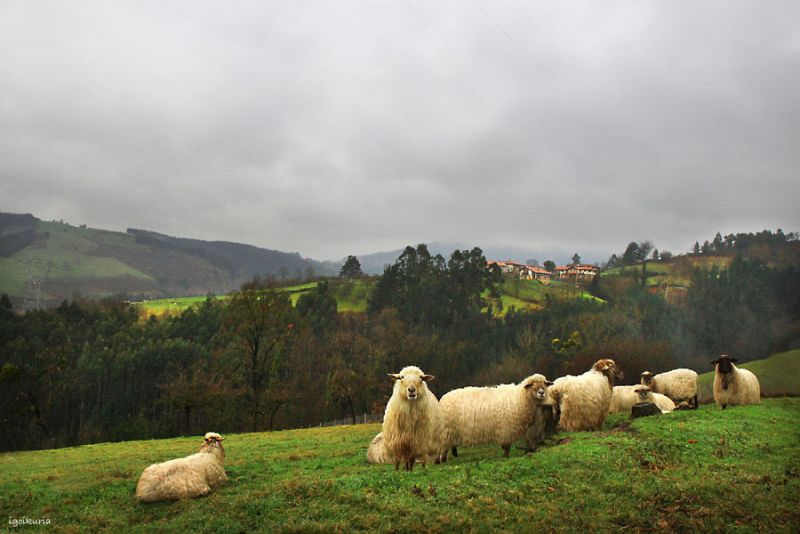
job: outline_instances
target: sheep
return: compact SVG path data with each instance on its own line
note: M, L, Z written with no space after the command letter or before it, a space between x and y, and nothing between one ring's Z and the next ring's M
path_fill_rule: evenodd
M609 414L624 412L629 412L635 404L649 402L655 404L663 414L675 410L675 404L668 397L654 392L647 386L638 384L630 386L614 386L612 393L612 399Z
M423 373L417 366L407 366L398 373L389 375L394 381L393 394L387 404L382 427L383 443L386 453L395 465L396 471L402 462L406 471L412 471L416 460L424 461L430 459L437 460L443 451L442 439L443 417L437 398L427 387L427 382L433 380L434 376Z
M541 404L536 406L536 412L533 423L527 430L525 436L526 446L527 444L526 452L535 452L542 443L556 432L556 423L555 419L554 408L552 404ZM553 401L551 400L548 395L548 400Z
M738 360L722 354L718 359L711 362L715 367L715 377L713 390L715 402L723 409L729 405L760 404L760 385L757 376L747 369L738 368L733 364Z
M151 465L144 470L138 482L136 489L136 499L141 502L153 502L165 500L178 500L208 495L213 488L228 480L223 467L225 453L222 443L224 438L216 433L210 432L205 435L203 444L198 453L189 456Z
M670 398L665 395L658 393L652 392L653 401L662 413L668 413L676 410L676 405ZM686 402L687 406L690 405Z
M593 430L600 429L608 413L611 404L613 384L615 379L622 379L622 372L618 370L614 361L609 359L601 359L596 362L590 370L578 376L569 375L556 379L550 389L556 408L556 412L559 416L558 429L566 431Z
M690 402L696 409L698 405L697 394L697 373L689 369L682 368L655 375L647 370L641 374L641 384L648 386L656 393L660 393L667 396L673 401L677 403L684 401Z
M547 398L547 389L552 383L540 374L533 374L517 384L505 384L492 387L467 387L453 390L444 395L440 402L445 422L445 443L443 460L447 460L447 450L452 447L453 455L457 456L457 447L490 443L495 443L501 446L504 452L504 457L509 457L511 444L516 440L525 437L529 429L537 423L537 417L542 420L538 426L542 435L545 431L544 414L536 408L545 403ZM542 437L537 434L527 438L537 444Z
M367 452L367 461L371 464L380 464L393 463L393 461L390 457L386 449L384 441L383 432L379 432L370 443Z

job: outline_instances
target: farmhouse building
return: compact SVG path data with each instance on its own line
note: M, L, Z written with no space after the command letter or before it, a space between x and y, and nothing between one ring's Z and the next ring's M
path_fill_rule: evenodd
M555 267L555 276L560 279L572 278L581 279L593 278L595 276L599 273L599 268L593 265L583 264L574 264L576 265L561 266Z
M539 267L532 266L513 261L503 261L490 260L486 263L490 267L495 265L505 274L514 274L518 275L520 279L533 280L537 280L544 284L549 284L551 279L551 273L548 271Z

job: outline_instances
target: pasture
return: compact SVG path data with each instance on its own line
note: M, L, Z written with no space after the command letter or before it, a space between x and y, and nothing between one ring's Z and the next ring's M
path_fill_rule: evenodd
M455 460L406 473L387 465L368 465L365 460L366 446L381 426L373 424L225 436L227 483L205 499L141 505L132 498L139 474L148 464L195 452L202 437L100 444L64 449L0 454L0 505L5 521L24 518L49 519L48 532L175 531L187 532L347 532L355 530L448 532L614 531L625 528L634 531L794 531L800 521L800 398L780 398L722 411L713 406L631 421L623 414L609 417L602 432L559 433L536 453L526 455L514 448L510 459L502 459L499 447L464 448Z

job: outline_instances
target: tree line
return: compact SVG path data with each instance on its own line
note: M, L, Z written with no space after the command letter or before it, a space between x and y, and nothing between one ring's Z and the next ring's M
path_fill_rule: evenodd
M322 280L293 306L288 294L275 289L269 281L257 278L243 285L227 302L211 298L175 317L141 319L134 308L118 300L66 302L54 309L15 314L7 297L0 297L0 430L6 438L0 446L7 450L53 447L103 441L163 437L209 431L236 432L313 426L327 420L381 412L392 388L385 375L412 363L437 376L431 390L440 395L458 386L516 381L537 371L551 378L585 371L597 357L613 357L632 380L645 369L658 371L685 365L703 372L711 359L724 352L745 360L800 346L800 275L796 267L770 267L760 261L736 257L727 269L695 270L687 296L675 305L637 285L609 287L598 276L591 287L606 303L578 300L550 302L542 311L505 310L503 315L486 303L497 294L501 273L488 267L481 249L457 250L447 259L420 246L407 248L374 285L367 313L339 313L332 292L334 284L351 283L344 279Z

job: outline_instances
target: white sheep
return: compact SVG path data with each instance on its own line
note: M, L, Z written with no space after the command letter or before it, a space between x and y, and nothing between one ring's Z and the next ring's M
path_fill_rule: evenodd
M757 376L747 369L738 368L733 364L738 360L722 354L718 359L713 361L711 365L715 365L714 398L718 406L724 409L728 406L760 403L760 385Z
M609 409L609 414L624 412L630 412L634 404L650 402L655 404L663 414L675 410L675 404L666 396L654 392L647 386L638 384L627 386L613 386L611 405Z
M658 393L652 392L653 401L662 413L668 413L673 411L676 409L676 405L670 398L665 395ZM687 401L687 406L689 405Z
M228 480L223 467L225 453L222 443L224 438L216 433L210 432L205 435L203 444L198 453L185 457L151 465L144 470L138 482L136 489L136 499L141 502L153 502L165 500L177 500L207 495L213 488Z
M393 458L391 458L386 449L384 441L383 432L379 432L371 441L367 451L367 461L371 464L380 464L393 463Z
M402 462L407 471L412 471L415 461L437 460L443 451L443 417L436 397L428 388L426 383L435 377L423 373L418 367L409 366L394 374L389 374L394 380L393 394L387 404L382 427L383 445L397 470Z
M647 370L641 374L641 384L650 387L654 393L661 393L677 403L684 401L691 403L695 409L698 405L697 396L697 373L691 369L682 368L655 375Z
M609 359L601 359L596 362L590 370L578 376L569 375L556 379L550 389L550 393L555 403L559 419L558 428L565 431L596 430L601 428L609 411L611 403L614 380L622 378L622 373L618 370L614 361Z
M454 456L457 456L457 446L462 445L468 446L495 442L503 448L505 458L509 456L511 444L518 439L524 437L531 426L541 427L543 433L545 424L535 425L537 416L543 419L543 415L536 407L546 403L548 386L552 384L542 374L534 374L518 384L505 384L492 387L466 387L450 391L441 398L440 404L445 420L445 446L443 459L446 460L448 448L452 448ZM531 441L538 441L539 436L530 436Z

